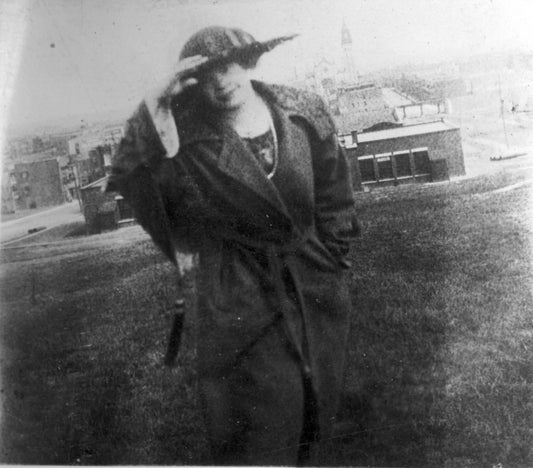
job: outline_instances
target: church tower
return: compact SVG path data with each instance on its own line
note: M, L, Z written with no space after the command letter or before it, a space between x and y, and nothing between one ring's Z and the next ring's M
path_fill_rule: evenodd
M355 66L353 54L352 40L350 32L347 27L344 21L343 22L341 33L341 45L343 50L345 71L344 78L347 83L354 83L358 80L355 72Z

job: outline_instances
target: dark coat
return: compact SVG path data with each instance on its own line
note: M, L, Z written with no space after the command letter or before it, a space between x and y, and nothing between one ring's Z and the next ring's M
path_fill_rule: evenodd
M199 252L200 264L198 292L199 341L198 352L200 375L223 376L281 314L285 329L304 372L312 378L321 428L328 428L331 424L340 390L351 307L347 279L349 245L358 232L355 214L349 165L337 140L335 126L321 99L312 94L287 87L254 82L254 87L270 105L279 141L279 165L273 178L269 180L241 139L232 129L212 120L197 107L182 104L173 110L180 138L180 150L174 158L168 158L143 103L128 123L127 132L115 159L111 187L118 189L133 207L140 222L171 261L175 249ZM298 313L286 305L291 301L298 303Z

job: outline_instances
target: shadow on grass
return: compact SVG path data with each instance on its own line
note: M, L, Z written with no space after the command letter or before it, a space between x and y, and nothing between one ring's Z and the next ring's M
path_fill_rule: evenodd
M202 423L196 398L193 342L194 326L192 317L187 320L178 368L170 370L162 366L163 353L171 322L165 308L177 294L173 270L153 248L147 249L144 241L137 244L118 247L111 245L72 258L52 257L45 262L4 265L2 283L1 302L3 409L1 462L17 464L200 464L205 461L206 454ZM189 278L185 294L189 304L193 303L193 284ZM35 278L34 291L26 286Z
M6 417L3 422L2 433L3 446L8 448L1 458L3 462L21 464L74 464L83 460L90 463L112 463L118 461L115 453L126 446L125 434L120 427L119 402L128 396L131 386L123 363L115 361L97 361L91 358L91 347L84 343L83 335L87 330L82 319L84 312L73 302L46 305L39 300L34 306L28 304L25 311L19 310L19 316L3 322L4 331L9 332L8 346L11 351L11 365L3 366L3 376L5 396L4 405Z

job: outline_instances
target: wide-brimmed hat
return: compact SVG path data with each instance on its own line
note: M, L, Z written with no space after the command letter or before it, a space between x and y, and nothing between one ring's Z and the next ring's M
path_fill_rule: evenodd
M250 34L238 28L233 28L218 26L212 26L201 29L196 33L186 42L181 51L180 58L181 59L197 55L207 56L209 60L200 66L202 69L210 67L219 63L235 62L242 63L250 63L255 64L261 55L271 50L280 44L294 38L297 34L284 36L275 38L262 42L258 41Z

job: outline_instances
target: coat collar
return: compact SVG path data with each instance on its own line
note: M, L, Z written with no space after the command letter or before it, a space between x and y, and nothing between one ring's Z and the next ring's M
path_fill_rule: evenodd
M288 86L273 84L268 84L257 81L252 81L254 88L271 103L278 106L286 112L290 118L299 118L305 120L310 127L315 131L320 140L324 140L333 133L336 133L336 126L330 114L321 98L317 95L312 93Z
M231 127L225 126L222 131L223 138L221 152L218 159L218 166L220 170L236 182L246 187L257 195L267 201L287 218L292 220L287 208L280 194L275 185L266 175L263 169L260 165L244 142Z

